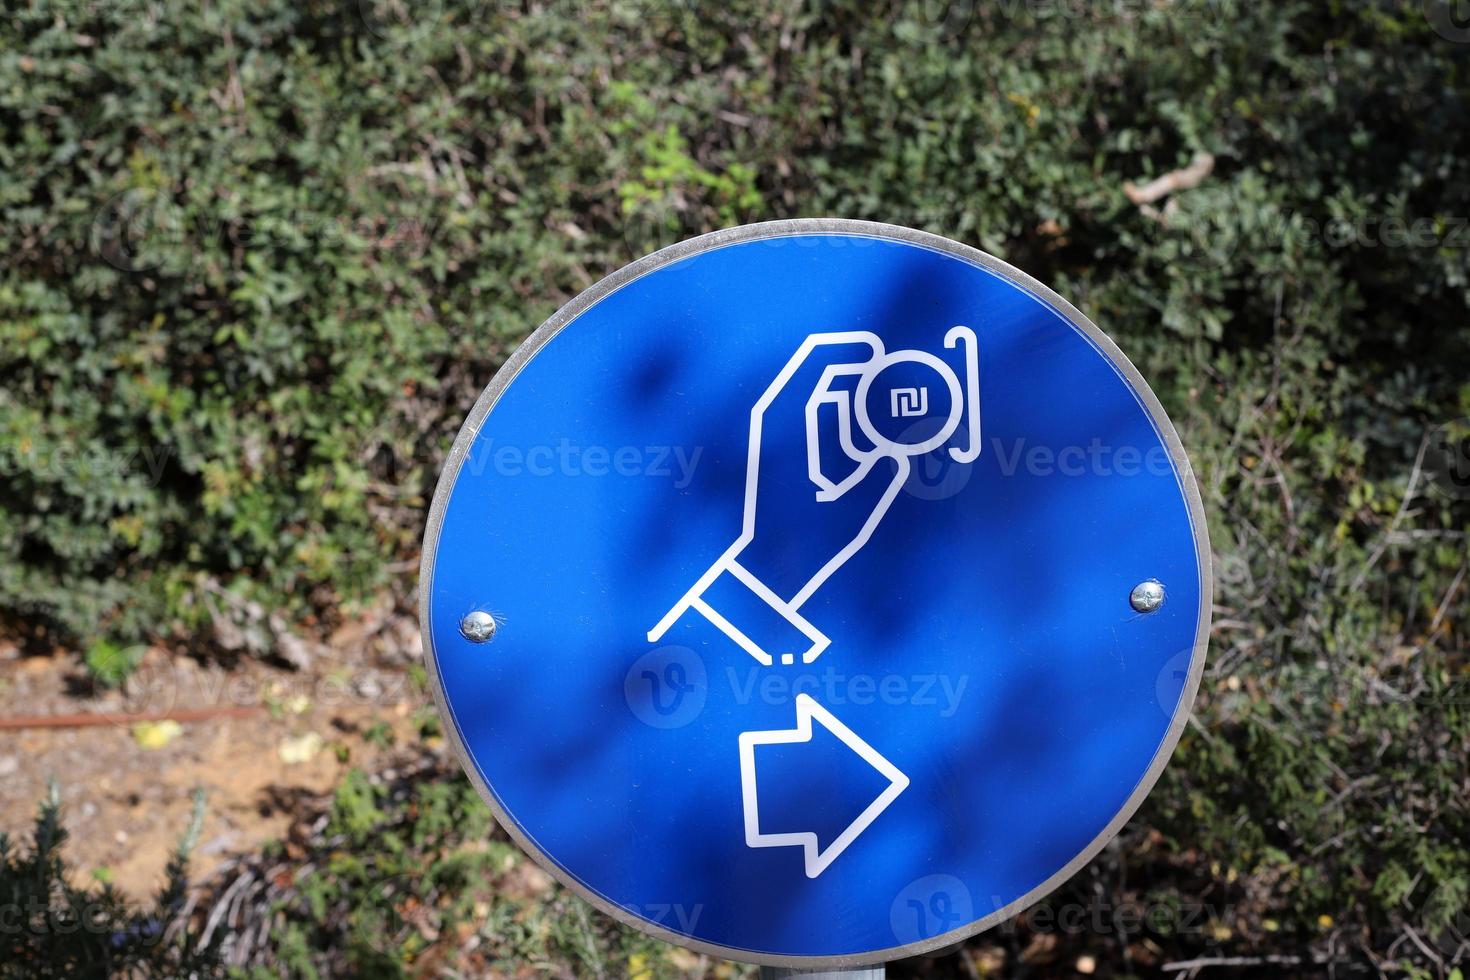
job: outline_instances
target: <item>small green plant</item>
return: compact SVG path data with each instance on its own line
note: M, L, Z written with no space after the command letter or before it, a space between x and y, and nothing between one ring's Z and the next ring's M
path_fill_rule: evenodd
M75 884L62 855L67 836L61 821L61 803L54 783L39 810L31 844L20 850L6 835L0 834L0 974L0 979L64 978L68 980L105 980L116 977L173 979L180 976L221 977L225 975L214 950L198 947L186 921L180 919L188 885L188 857L197 840L204 813L204 795L196 794L193 816L168 866L165 884L152 903L139 907L130 903L111 885L111 875L99 867L94 874L95 884Z
M381 749L391 748L396 740L392 727L385 722L378 721L371 724L363 733L363 738L368 744Z
M707 193L713 201L719 225L738 224L742 215L759 212L763 203L755 184L755 171L746 165L733 164L720 174L707 170L691 157L687 140L671 124L637 138L635 152L646 161L639 169L639 179L625 182L618 189L624 213L635 213L642 205L668 206L676 195L692 191L698 194Z
M101 638L89 648L85 656L85 663L91 677L104 686L110 688L119 687L141 660L144 650L139 645L123 645Z

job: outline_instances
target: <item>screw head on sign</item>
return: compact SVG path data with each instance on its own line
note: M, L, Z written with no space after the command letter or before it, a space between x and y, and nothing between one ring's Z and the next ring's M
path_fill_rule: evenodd
M497 625L494 619L488 612L480 611L475 611L466 615L462 620L460 626L460 632L468 640L474 643L485 643L492 639L497 629Z
M1130 595L1130 604L1135 611L1142 613L1151 613L1160 608L1164 602L1165 592L1163 585L1155 579L1149 579L1140 583L1133 588Z

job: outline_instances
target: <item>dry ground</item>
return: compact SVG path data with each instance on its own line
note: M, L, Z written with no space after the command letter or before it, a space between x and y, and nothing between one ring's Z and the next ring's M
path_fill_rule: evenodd
M24 655L17 646L0 641L0 719L84 714L97 723L82 727L0 728L0 785L5 786L0 832L27 839L38 805L54 780L64 803L63 819L70 836L65 852L72 867L112 880L124 893L139 899L162 884L165 863L189 820L195 790L207 794L206 816L192 865L197 880L227 856L284 836L298 801L330 790L349 766L372 767L392 739L399 743L413 739L430 699L411 679L405 657L392 664L347 648L317 659L320 669L296 672L246 659L227 669L154 648L121 692L103 690L90 683L74 655L61 652ZM197 709L233 714L183 722L170 739L170 726L137 726L136 716Z

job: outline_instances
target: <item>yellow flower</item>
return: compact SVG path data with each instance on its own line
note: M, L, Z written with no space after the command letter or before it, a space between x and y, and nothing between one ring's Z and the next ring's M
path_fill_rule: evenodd
M182 733L182 727L177 721L164 720L156 722L143 721L132 725L132 734L136 743L145 750L151 750L163 748Z

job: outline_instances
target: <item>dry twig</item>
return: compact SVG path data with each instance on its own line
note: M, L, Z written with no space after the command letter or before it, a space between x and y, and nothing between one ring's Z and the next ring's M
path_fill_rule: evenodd
M1128 181L1124 184L1123 191L1132 203L1139 206L1150 205L1167 195L1198 186L1213 170L1215 159L1210 153L1201 152L1196 154L1188 166L1169 172L1140 187Z

